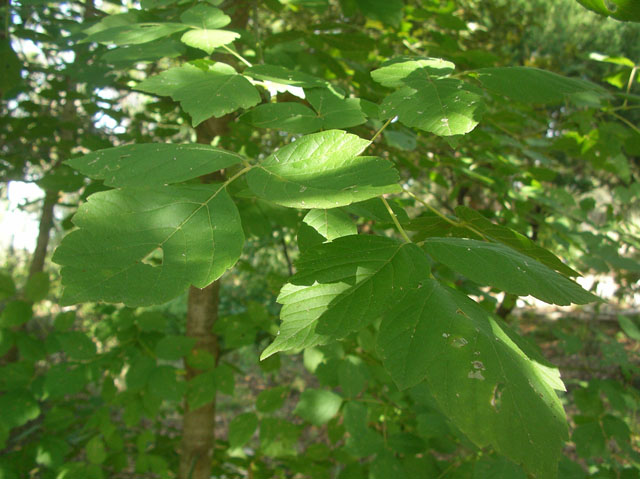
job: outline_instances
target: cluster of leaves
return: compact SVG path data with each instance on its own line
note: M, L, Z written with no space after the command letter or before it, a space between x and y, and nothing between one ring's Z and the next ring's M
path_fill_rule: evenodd
M257 33L277 18L291 19L296 29L264 36L241 29L224 29L232 19L212 4L191 7L175 1L143 2L145 10L103 16L73 33L99 65L112 64L115 88L128 88L161 98L149 104L141 121L150 135L65 161L65 165L93 180L94 190L72 219L76 228L65 237L52 259L62 266L63 305L92 301L122 303L132 308L162 304L183 294L189 285L205 287L238 263L246 238L297 235L295 274L285 280L277 299L282 306L277 334L268 314L257 310L222 319L216 328L226 348L263 345L266 334L275 338L261 354L269 362L275 353L304 351L305 361L323 387L303 390L294 412L312 426L315 442L296 458L301 427L274 413L284 406L288 387L278 386L258 395L255 410L235 417L229 425L228 448L219 453L219 475L253 468L260 477L273 477L274 461L311 477L556 477L563 444L570 437L561 401L554 390L565 390L557 370L495 313L495 292L533 296L552 305L585 304L598 299L570 279L578 274L545 246L573 259L579 269L622 269L631 290L640 268L631 254L638 246L632 227L622 223L638 189L632 156L637 154L639 134L626 107L639 99L629 94L615 96L595 83L531 67L499 65L491 58L463 48L465 25L438 6L403 5L402 1L341 1L340 14L367 23L360 32L334 21L327 2L271 2L251 19ZM73 318L63 312L41 356L32 356L8 328L24 323L30 316L10 304L3 311L3 343L20 349L22 360L4 368L24 368L0 399L18 412L4 425L7 434L39 417L47 438L60 430L46 428L57 399L100 388L98 403L84 428L75 420L63 423L67 438L77 433L84 444L85 462L65 462L75 454L53 439L51 451L22 450L28 459L67 476L97 477L126 468L129 444L137 444L136 470L168 476L176 461L163 438L172 436L138 424L144 415L159 429L164 400L175 409L184 395L194 409L212 400L217 392L233 393L233 369L192 348L194 342L156 313L110 309L95 327L93 342L85 333L72 330ZM576 401L586 417L573 434L580 457L602 454L604 448L585 452L585 439L600 427L620 444L631 444L622 419L590 405L605 387ZM193 127L245 110L214 146L190 143L176 134L190 118ZM598 218L594 188L613 183L618 200ZM187 383L178 379L181 360L205 372ZM325 14L332 22L311 27L304 15ZM427 45L430 57L400 47L405 42ZM161 67L142 77L136 66L150 61ZM259 428L258 451L242 450ZM436 25L427 38L417 25L427 19ZM197 180L218 171L218 182L203 184ZM563 459L560 476L575 466ZM72 362L56 363L61 350ZM172 120L176 127L163 132L160 127ZM46 401L52 411L41 411L38 402ZM629 447L624 460L637 463Z

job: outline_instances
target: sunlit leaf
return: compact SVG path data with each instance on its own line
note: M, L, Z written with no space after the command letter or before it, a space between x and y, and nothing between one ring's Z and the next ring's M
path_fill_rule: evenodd
M398 176L390 162L376 157L361 157L357 156L369 145L368 141L340 130L332 130L306 136L276 151L247 174L247 180L250 188L257 195L265 199L284 206L303 208L333 208L372 198L384 193L399 192L401 187L397 184Z

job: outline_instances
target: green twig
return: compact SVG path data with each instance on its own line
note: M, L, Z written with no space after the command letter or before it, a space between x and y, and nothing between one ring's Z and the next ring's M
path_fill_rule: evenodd
M630 77L627 85L626 92L628 94L629 94L632 86L635 79L636 73L637 73L638 65L634 65L630 74ZM625 99L623 103L623 107L626 107L628 102L628 98L625 98Z
M370 142L373 143L374 141L382 132L391 122L394 117L392 117L388 119L384 124L374 135L371 139Z
M221 46L229 52L229 53L233 55L248 66L248 67L252 67L252 64L246 59L241 55L235 51L224 45Z
M395 214L386 199L382 195L381 198L394 223L399 232L403 238L407 243L412 243L406 232L399 222Z
M486 241L490 242L490 239L488 238L481 232L468 223L463 221L457 221L453 220L445 215L435 208L405 188L403 187L404 192L426 207L432 212L442 219L450 224L455 227L465 228L471 231Z
M631 128L637 133L640 134L640 128L639 128L631 122L622 116L612 111L608 111L607 113L608 113L616 118L626 124Z

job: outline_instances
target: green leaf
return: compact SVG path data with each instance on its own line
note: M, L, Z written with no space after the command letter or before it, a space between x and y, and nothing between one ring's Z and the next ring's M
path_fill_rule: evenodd
M213 29L195 29L184 33L181 38L181 41L187 45L204 51L211 55L217 47L231 43L241 37L238 33L225 30Z
M599 300L599 298L584 290L577 284L535 260L501 244L485 242L463 238L430 238L424 241L424 250L435 259L479 284L487 284L516 295L531 295L548 303L561 305L576 304L584 304Z
M576 446L577 455L583 458L589 458L602 457L606 452L606 440L601 425L598 420L578 425L572 435L572 440Z
M196 376L187 383L187 398L190 408L193 410L197 409L215 400L216 392L217 390L215 372L213 371L206 372Z
M0 397L0 410L3 412L0 415L0 423L8 429L21 426L32 420L37 418L40 414L40 408L37 401L26 391L4 392Z
M363 13L367 17L377 20L395 27L399 27L402 20L403 0L355 0L358 7Z
M259 412L268 413L273 412L279 409L283 406L285 400L289 393L289 389L284 386L279 386L261 391L256 399L256 408Z
M148 380L147 386L150 394L162 399L176 402L181 401L183 396L188 386L185 382L178 379L179 370L171 366L165 365L157 367L152 371Z
M271 457L281 457L292 456L296 454L296 446L300 432L299 427L292 423L282 419L270 417L266 417L261 420L260 429L260 449L264 455Z
M576 0L585 7L604 16L610 16L619 20L628 21L640 22L640 5L634 0L610 0L606 2L603 0Z
M280 84L306 88L315 87L324 87L329 85L327 81L306 73L293 70L280 66L265 64L251 66L242 72L251 78Z
M388 238L368 235L358 235L339 238L302 254L296 264L298 271L283 288L278 298L283 307L280 314L282 322L279 333L274 341L261 355L263 359L277 352L301 348L325 343L332 337L341 338L368 325L390 307L390 303L395 296L416 285L429 275L429 262L421 250L413 244L402 244Z
M640 329L632 319L623 315L617 315L618 322L621 328L627 336L631 339L636 341L640 341Z
M322 121L315 112L301 103L293 102L284 102L280 103L269 103L257 106L240 117L254 126L261 128L273 128L282 130L291 133L296 133L305 134L317 131L322 128Z
M327 88L315 88L305 90L306 98L316 111L322 122L322 129L350 128L365 123L367 119L366 115L362 111L360 105L360 100L355 98L343 98Z
M400 303L383 318L378 337L378 347L384 364L399 388L404 389L425 381L441 409L457 427L480 447L491 446L542 479L555 478L562 446L568 432L561 403L546 378L486 311L463 294L441 285L436 280L425 280L420 288L409 291Z
M339 384L344 395L348 397L355 397L365 388L367 379L366 372L366 367L361 359L354 356L349 356L340 361L338 369L338 374Z
M90 178L103 180L106 185L116 187L129 186L133 187L158 186L182 182L226 168L241 162L244 158L240 155L207 145L193 144L177 145L173 144L151 143L147 144L134 144L99 150L64 162Z
M86 454L88 462L92 464L101 464L105 461L107 457L107 453L105 445L103 441L100 436L95 436L87 442L86 449Z
M346 440L346 450L357 457L364 457L378 453L384 449L384 442L383 437L378 434L371 428L367 424L367 417L369 409L364 404L352 401L347 403L344 408L344 426L349 435Z
M136 86L138 90L162 96L170 96L175 100L180 102L183 109L192 116L194 127L212 116L219 117L242 108L248 108L260 102L260 97L254 86L245 78L235 72L232 67L221 63L216 63L203 70L191 64L186 64L172 68L160 74L148 78Z
M73 395L79 393L84 387L87 381L84 367L72 367L67 364L59 364L54 366L45 374L44 387L44 392L52 399L61 398L67 395Z
M372 198L385 193L399 192L398 177L390 162L376 157L357 157L371 142L339 130L333 130L308 135L279 149L247 174L248 185L255 194L262 198L284 206L303 208L333 208Z
M385 98L381 106L380 116L384 119L393 117L397 115L400 122L407 126L413 127L442 136L448 136L466 134L475 128L484 110L481 94L471 86L459 80L450 78L434 79L429 77L421 81L412 81L410 86L403 87Z
M476 211L461 205L455 208L456 215L462 220L472 226L476 230L495 241L502 243L518 251L567 276L579 276L579 273L567 266L558 258L548 250L537 245L527 237L509 228L495 224Z
M340 237L357 234L357 227L348 214L337 208L332 209L315 209L308 212L303 219L304 223L312 227L321 235L329 241L333 240Z
M186 49L183 44L170 38L166 38L151 42L130 46L111 49L101 56L101 60L108 63L115 64L143 62L152 62L164 58L174 58L184 54Z
M120 25L105 29L91 34L79 43L95 42L107 45L127 45L140 44L166 37L174 33L185 30L189 26L179 23L141 23L137 24Z
M70 359L77 360L88 360L94 358L97 350L94 342L84 333L80 331L73 331L69 332L56 334L56 338L59 342L63 350Z
M33 314L31 303L19 300L8 302L0 314L0 327L4 327L7 328L21 325L30 320Z
M221 28L227 25L231 22L231 18L225 14L222 10L200 3L182 13L180 17L181 21L185 24L193 27L205 29L216 29Z
M0 300L4 300L9 298L15 294L16 292L15 284L12 278L9 274L0 271Z
M155 351L158 358L166 360L179 360L188 354L196 343L196 339L195 338L178 335L169 335L162 338L156 345Z
M97 300L120 302L134 306L163 303L182 293L190 284L202 288L221 276L225 270L234 265L241 253L244 240L239 214L234 204L222 185L171 186L143 189L127 189L106 191L92 195L74 217L74 223L80 228L66 236L54 254L53 261L61 265L64 290L62 301L66 304Z
M307 421L317 426L320 426L326 423L336 415L342 403L342 398L333 392L325 390L307 389L301 393L300 399L293 412Z
M527 479L527 477L523 470L512 462L502 457L486 457L475 463L473 479L494 479L498 478L503 479Z
M229 431L228 436L230 448L235 449L243 446L249 441L255 432L258 426L258 417L253 413L252 412L241 414L233 418L229 424Z
M45 299L49 291L50 282L48 274L44 272L37 272L29 277L25 286L24 295L26 299L35 302Z
M453 63L439 58L425 57L397 57L384 62L381 67L371 72L371 77L377 82L384 86L392 88L398 88L411 84L411 80L415 78L428 77L443 77L447 76L454 71L455 67Z
M485 88L505 96L513 100L526 103L555 103L563 101L566 95L584 92L606 93L603 89L592 83L582 80L569 78L544 70L528 67L495 67L493 68L485 68L478 70L478 78Z

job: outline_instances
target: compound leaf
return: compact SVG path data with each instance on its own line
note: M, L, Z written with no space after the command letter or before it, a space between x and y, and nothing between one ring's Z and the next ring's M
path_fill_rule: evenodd
M567 437L567 427L561 403L553 390L556 380L551 378L515 344L491 315L465 295L430 279L423 282L420 288L413 289L384 317L378 336L378 346L384 364L399 387L404 389L416 385L424 380L443 412L472 440L481 448L491 444L498 452L521 464L538 478L556 478L557 466L564 441Z
M278 150L247 174L248 185L255 194L262 198L287 207L310 208L333 208L372 198L384 193L399 192L398 177L390 162L376 157L357 157L371 142L339 130L332 130L308 135Z
M64 290L62 302L66 304L99 300L124 303L131 306L156 304L165 302L181 293L191 284L201 288L211 283L236 262L241 252L244 238L237 208L223 186L213 185L169 186L150 188L111 190L92 195L87 203L81 206L73 221L80 228L67 235L54 254L54 261L61 265Z

